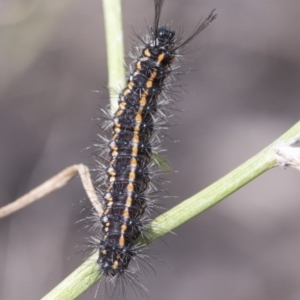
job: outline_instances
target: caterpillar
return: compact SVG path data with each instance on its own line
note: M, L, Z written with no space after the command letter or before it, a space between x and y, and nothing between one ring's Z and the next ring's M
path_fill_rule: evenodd
M165 122L166 116L163 108L173 102L167 95L166 88L175 81L173 73L177 68L176 60L180 59L180 50L185 46L217 17L213 10L206 19L198 24L191 35L183 41L170 27L160 24L160 18L164 0L154 0L155 11L154 22L148 29L148 35L144 38L138 38L143 44L136 49L137 54L133 63L133 69L128 76L126 85L119 94L117 111L112 115L110 122L112 134L110 138L102 137L102 149L96 157L102 161L96 182L100 200L103 206L103 213L98 220L101 224L101 239L96 245L99 252L97 263L100 267L100 271L107 281L115 281L126 279L131 283L136 281L137 277L129 268L130 263L140 253L140 246L135 244L137 239L146 229L145 212L148 207L152 205L149 194L153 188L151 180L151 166L153 162L153 146L162 140L154 134L158 123ZM142 291L143 287L139 285L138 290Z

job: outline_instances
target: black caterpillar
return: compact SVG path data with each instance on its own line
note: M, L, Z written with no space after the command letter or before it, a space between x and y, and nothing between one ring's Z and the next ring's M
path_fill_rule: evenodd
M149 191L150 177L149 165L152 160L152 148L156 117L163 104L170 102L166 95L161 95L166 87L166 80L171 74L174 69L170 66L179 55L179 50L187 44L216 18L213 10L204 21L199 23L190 37L180 43L174 31L168 27L159 25L160 17L164 0L154 0L155 6L154 24L149 28L149 33L147 39L140 39L143 43L139 50L132 73L128 76L127 85L119 95L118 108L112 119L112 136L106 147L107 154L105 169L104 193L102 193L103 213L101 217L102 231L103 238L97 246L99 250L99 257L97 261L101 268L102 273L107 279L118 278L125 275L133 278L128 268L130 261L138 254L139 250L135 243L145 227L145 222L142 221L149 199L147 195ZM103 184L97 190L103 190Z

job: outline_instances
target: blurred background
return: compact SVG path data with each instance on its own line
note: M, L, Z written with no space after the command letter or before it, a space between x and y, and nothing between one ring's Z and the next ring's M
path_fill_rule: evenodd
M173 169L180 172L170 174L169 193L178 197L163 201L163 206L170 208L217 180L265 147L300 119L300 36L299 1L263 0L241 1L229 0L166 0L161 19L169 23L182 24L188 36L201 17L206 17L212 9L217 8L218 18L192 44L193 52L188 56L195 70L182 78L188 92L178 106L186 112L179 114L178 125L171 128L170 136L181 143L166 143L167 155ZM98 131L97 124L90 119L97 117L99 108L108 104L106 55L101 1L20 0L0 1L0 206L6 205L68 166L77 163L94 164L89 151L82 151L92 143ZM149 299L254 300L293 300L300 299L300 174L294 170L278 168L264 174L222 202L176 230L151 247L160 261L152 259L156 274L142 275L141 282L149 289ZM76 252L76 245L85 240L85 233L79 232L75 222L82 218L81 209L89 205L79 178L42 200L0 221L0 300L40 299L80 264L84 257ZM153 19L153 0L125 0L123 5L126 54L129 50L134 29L146 29L145 19L150 24ZM95 290L86 292L80 299L93 299ZM133 294L129 292L129 299L140 299Z

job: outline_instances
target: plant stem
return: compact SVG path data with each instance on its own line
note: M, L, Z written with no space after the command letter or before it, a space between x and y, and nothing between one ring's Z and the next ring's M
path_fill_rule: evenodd
M286 145L293 144L300 136L300 121L299 121L283 135L263 150L225 176L198 193L194 195L168 211L151 222L150 227L151 237L147 240L150 242L172 230L198 215L236 191L266 171L278 165L278 162L275 150L279 145Z
M121 0L103 0L104 19L105 25L105 30L107 50L108 70L108 86L110 93L111 112L115 112L117 108L117 100L116 91L118 91L125 86L125 79L124 56L124 47L123 36L122 23L121 4Z
M205 189L179 204L154 220L150 224L151 238L146 242L152 242L166 233L173 230L177 227L216 204L264 172L278 165L275 150L278 145L288 145L293 143L300 138L300 120L283 135L266 148L237 168ZM75 299L100 279L98 270L100 270L96 263L97 257L97 252L64 280L46 296L42 300L62 299L63 300Z

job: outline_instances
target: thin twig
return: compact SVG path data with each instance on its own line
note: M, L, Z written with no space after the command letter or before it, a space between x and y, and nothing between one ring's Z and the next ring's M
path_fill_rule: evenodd
M80 176L82 183L87 194L93 206L97 212L101 215L103 211L101 205L97 199L97 195L94 189L90 175L89 170L84 164L79 164L68 167L42 184L16 200L9 204L0 208L0 219L11 214L42 198L54 191L64 186L73 178L78 175Z

